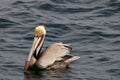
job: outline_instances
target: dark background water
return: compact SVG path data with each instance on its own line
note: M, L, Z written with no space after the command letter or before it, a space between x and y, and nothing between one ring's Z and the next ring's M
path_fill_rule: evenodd
M120 80L120 0L0 0L0 80ZM37 72L39 73L32 72L27 75L24 75L23 71L24 63L27 57L32 44L33 38L33 31L35 27L39 25L39 23L46 23L47 25L47 33L44 47L55 42L59 42L70 43L73 48L72 54L80 56L81 58L69 66L72 68L61 71L51 71Z

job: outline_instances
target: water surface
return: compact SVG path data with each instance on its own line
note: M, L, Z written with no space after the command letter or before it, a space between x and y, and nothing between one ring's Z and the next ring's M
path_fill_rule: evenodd
M120 0L0 0L0 56L0 80L56 80L119 80L120 78L120 53L119 55L120 49ZM44 47L46 47L51 44L55 42L62 42L70 44L73 48L72 54L77 55L81 57L80 59L71 64L69 69L67 69L59 71L51 71L35 72L31 72L27 74L23 74L24 63L27 57L32 44L33 38L33 31L35 27L39 25L39 23L46 23L47 25L47 33Z

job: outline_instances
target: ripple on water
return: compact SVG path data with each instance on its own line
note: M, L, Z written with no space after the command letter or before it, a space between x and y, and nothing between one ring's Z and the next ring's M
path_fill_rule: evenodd
M17 25L18 23L12 21L7 19L1 18L0 19L0 27L1 29L8 28L11 26Z
M108 72L112 75L117 76L120 78L120 69L110 69L106 71Z

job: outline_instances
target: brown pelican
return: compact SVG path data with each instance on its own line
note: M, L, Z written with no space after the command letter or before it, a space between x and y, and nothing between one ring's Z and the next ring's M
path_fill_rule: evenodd
M70 54L70 53L72 49L68 44L63 44L62 42L51 44L53 45L48 46L45 50L41 51L41 49L43 45L46 33L46 28L45 30L46 26L43 24L41 24L41 25L35 28L34 33L34 37L35 35L31 50L30 51L29 55L25 63L24 71L27 71L29 67L33 66L37 66L37 68L42 69L48 69L46 70L53 69L64 68L68 67L68 66L71 62L80 58L79 56L74 56Z

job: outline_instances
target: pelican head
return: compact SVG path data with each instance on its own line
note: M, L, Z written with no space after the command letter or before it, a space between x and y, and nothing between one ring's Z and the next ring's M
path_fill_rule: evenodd
M25 63L24 71L27 71L31 63L30 62L33 56L36 58L38 54L39 53L40 53L42 46L44 42L44 40L46 33L45 26L46 25L42 24L41 25L35 28L34 33L34 39L31 50L30 51L29 55Z

